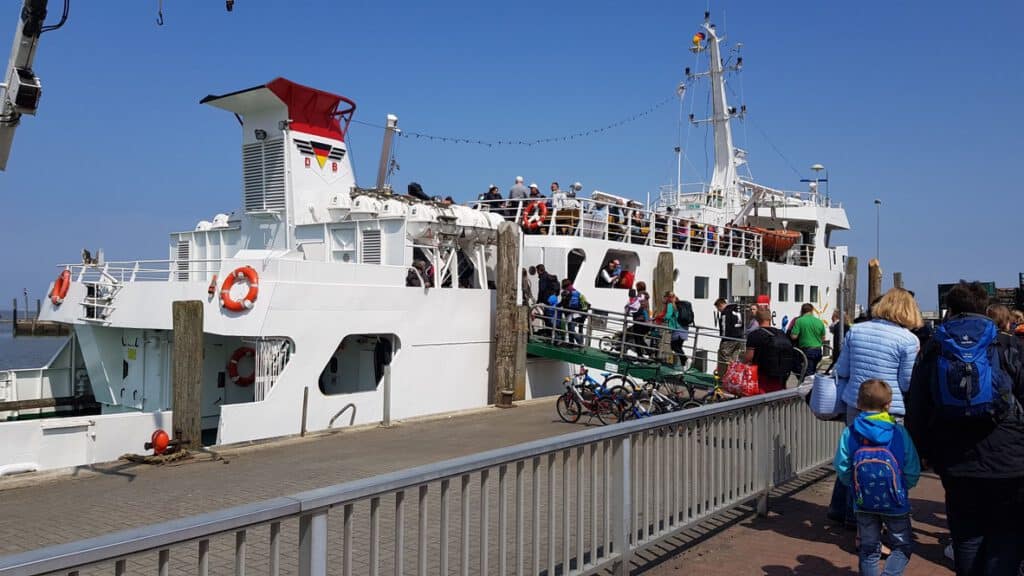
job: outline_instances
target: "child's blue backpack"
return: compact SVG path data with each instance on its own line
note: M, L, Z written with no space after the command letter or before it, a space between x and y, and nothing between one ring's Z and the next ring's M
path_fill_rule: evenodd
M992 345L997 335L997 329L992 321L983 316L968 314L952 318L940 325L932 337L940 346L935 388L933 394L936 405L943 416L949 418L995 417L1004 415L1010 402L1014 404L1012 396L1012 382L1001 366L997 347Z
M902 474L904 454L903 435L900 430L894 430L892 439L887 446L871 445L851 428L849 436L851 445L850 450L852 454L852 480L854 495L854 504L857 511L889 515L902 515L909 512L909 498Z

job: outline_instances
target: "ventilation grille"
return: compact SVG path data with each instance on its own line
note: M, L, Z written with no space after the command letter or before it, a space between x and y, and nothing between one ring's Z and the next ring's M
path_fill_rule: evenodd
M179 239L178 241L177 248L176 267L178 271L177 278L180 281L188 281L189 279L190 242L186 239Z
M362 236L362 263L367 264L381 264L381 232L378 230L364 230Z
M243 169L244 203L246 212L263 211L280 211L285 209L285 190L284 139L258 141L243 146Z

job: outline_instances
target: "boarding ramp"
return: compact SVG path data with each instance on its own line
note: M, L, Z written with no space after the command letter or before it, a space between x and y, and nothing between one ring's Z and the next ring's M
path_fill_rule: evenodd
M703 529L737 507L755 503L759 514L767 515L770 490L830 463L843 425L815 420L797 390L786 390L539 440L263 501L0 558L0 576L31 576L52 573L79 575L143 573L347 575L358 574L519 574L576 575L602 573L627 574L639 564L672 553L669 543L678 535Z

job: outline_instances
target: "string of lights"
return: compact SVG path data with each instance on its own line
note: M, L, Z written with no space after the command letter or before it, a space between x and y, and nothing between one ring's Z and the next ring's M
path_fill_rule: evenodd
M531 139L521 139L503 138L495 140L487 140L472 138L434 135L421 132L401 130L397 133L400 137L412 140L421 139L440 143L475 145L491 148L505 146L522 146L529 147L546 144L571 141L597 135L644 118L676 99L677 95L672 95L654 104L645 110L613 123L603 126L560 136ZM383 129L385 126L353 119L352 122L372 127Z

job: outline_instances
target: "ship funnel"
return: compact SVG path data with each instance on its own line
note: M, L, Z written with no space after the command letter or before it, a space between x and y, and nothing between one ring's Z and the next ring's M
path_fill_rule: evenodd
M329 217L328 207L337 206L339 194L347 196L356 184L345 139L356 105L348 98L295 83L284 78L277 78L267 84L228 94L207 96L200 102L234 113L242 125L243 209L249 215L267 214L291 221L295 224L314 223Z

